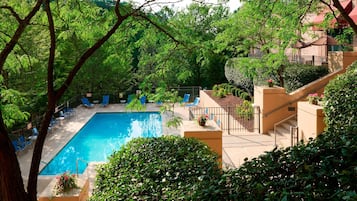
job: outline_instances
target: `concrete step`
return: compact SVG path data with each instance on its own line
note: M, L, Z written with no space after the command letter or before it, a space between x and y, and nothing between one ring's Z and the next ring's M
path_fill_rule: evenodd
M282 126L278 126L277 128L276 126L276 131L275 131L278 136L281 136L290 135L290 129L286 129L286 128Z
M293 125L288 122L285 123L283 123L278 126L280 126L290 131L290 127L293 126L295 125Z
M287 123L291 125L292 126L297 126L297 119L295 118L293 119L291 119L286 122Z
M276 126L275 132L274 134L274 130L272 130L268 131L268 134L272 136L274 136L276 132L276 141L276 142L279 147L287 147L291 146L291 139L290 128L292 127L296 127L297 125L297 118L292 118Z

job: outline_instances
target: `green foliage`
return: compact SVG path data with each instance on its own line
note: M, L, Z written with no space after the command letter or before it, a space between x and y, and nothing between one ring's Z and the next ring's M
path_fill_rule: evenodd
M130 103L127 104L126 107L127 110L136 111L142 111L146 109L146 106L142 104L141 103L139 95L133 95L132 99L131 99Z
M328 68L323 66L314 66L298 64L293 64L286 66L286 67L283 74L285 86L286 90L289 92L293 91L301 87L322 77L328 74Z
M231 84L227 83L221 83L223 84L218 84L214 85L212 89L213 91L213 95L217 97L222 98L230 94L234 95L235 96L239 97L244 100L251 100L251 98L248 93L239 88L236 87Z
M353 158L357 158L357 137L356 133L339 132L337 136L336 133L326 132L317 139L312 141L305 145L301 144L287 149L276 149L250 161L246 161L239 169L228 170L223 176L221 181L223 189L221 191L228 200L331 200L353 200L357 198L356 190L357 188L357 161Z
M254 85L253 83L253 79L256 75L256 69L253 67L257 67L258 63L255 62L255 59L243 58L232 58L228 60L227 61L225 65L225 75L228 81L233 84L243 89L244 89L251 94L253 94ZM246 60L248 61L243 61Z
M343 74L332 80L325 88L323 102L324 100L324 106L325 120L328 131L329 130L332 132L341 130L346 131L351 131L356 133L357 129L357 90L357 63L355 62L349 68L346 73Z
M156 80L163 80L168 86L187 85L200 86L210 88L216 83L226 82L223 66L225 62L225 57L221 54L217 54L212 51L212 43L216 34L216 29L215 22L227 16L228 10L220 6L215 6L193 3L183 12L172 12L162 11L156 19L164 24L169 24L176 29L169 32L179 41L179 45L161 33L149 26L143 28L143 36L137 43L140 53L138 67L141 73L141 77L150 75Z
M204 144L192 138L185 138L168 136L157 138L139 138L132 140L111 156L108 163L99 167L96 179L96 185L91 200L158 200L199 200L197 191L203 191L213 185L212 181L216 180L220 173L217 162L217 156Z
M31 115L27 112L22 110L22 108L25 104L26 100L23 94L15 90L11 89L5 90L7 89L1 89L0 94L1 99L0 102L0 108L2 112L2 117L7 128L12 129L12 127L18 124L24 124L29 117Z
M306 23L301 23L301 19L310 11L314 10L318 1L309 2L305 0L299 1L275 1L258 0L254 1L244 1L238 11L228 18L225 18L215 24L223 31L218 33L215 39L215 51L224 53L229 52L234 57L239 57L239 64L235 65L240 67L240 73L238 78L235 73L231 79L227 77L232 75L226 73L226 77L230 81L239 82L238 86L246 88L246 86L242 86L240 82L245 81L242 77L248 78L248 84L253 80L260 79L261 74L265 78L272 75L279 78L276 80L282 80L281 69L287 62L285 51L292 44L301 38L301 33L304 33L310 25ZM252 84L247 88L252 92ZM250 58L245 58L249 55Z
M237 105L236 108L236 114L241 118L243 118L249 120L253 118L254 109L252 105L252 102L248 101L249 100L244 100L242 104L241 105Z

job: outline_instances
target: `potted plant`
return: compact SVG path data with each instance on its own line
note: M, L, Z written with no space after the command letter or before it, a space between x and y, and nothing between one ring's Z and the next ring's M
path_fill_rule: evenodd
M268 79L267 82L269 87L273 87L273 80L272 79Z
M66 172L56 177L56 182L53 190L56 196L57 195L62 194L76 188L78 188L76 181L77 179L75 175L73 174L68 173L70 172Z
M208 115L202 115L200 116L199 116L197 120L199 125L201 126L205 126L207 121L208 121Z
M323 96L322 94L321 97L317 94L319 93L311 93L313 94L309 94L307 98L308 98L308 102L311 104L318 105L319 101L321 101Z

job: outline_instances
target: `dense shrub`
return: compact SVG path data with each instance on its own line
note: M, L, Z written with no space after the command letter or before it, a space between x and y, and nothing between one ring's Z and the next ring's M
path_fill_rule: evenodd
M177 137L171 137L149 138L138 138L131 141L111 156L108 163L100 167L96 179L96 185L91 200L158 200L200 200L198 191L208 191L211 186L216 186L212 182L216 181L220 174L220 170L217 163L217 156L205 145L197 140Z
M245 162L240 168L226 171L219 183L223 184L220 191L225 200L353 200L357 199L356 188L357 190L357 160L357 136L355 132L354 134L341 132L337 137L332 133L325 133L316 140L310 142L306 145L302 144L286 149L276 149L250 161Z
M249 120L253 118L254 109L251 102L246 100L245 99L241 105L237 105L236 108L236 114L239 116L237 117L243 118Z
M254 58L233 58L228 60L225 66L225 75L228 81L239 87L243 88L251 94L253 93L254 84L257 85L265 85L268 78L273 79L275 84L279 85L280 82L277 75L272 75L267 78L266 76L266 72L264 72L264 68L259 67L258 61L256 63ZM293 91L303 86L328 74L328 67L306 65L302 64L290 64L285 67L282 75L284 80L284 88L289 92ZM254 76L254 83L253 85L253 78Z
M357 67L357 63L355 63L349 67L348 71L330 82L325 88L324 95L324 112L326 117L325 120L327 126L329 130L333 132L339 130L348 130L356 132L357 130Z
M213 96L221 98L223 98L230 94L231 94L244 100L250 100L252 99L250 95L246 92L243 90L228 83L223 83L219 84L215 84L212 89L213 91Z
M238 62L243 58L232 58L227 61L225 67L225 75L227 79L229 82L230 83L243 89L249 93L249 94L253 94L253 87L254 89L253 81L252 77L247 77L245 71L244 73L244 68L240 68L240 64L242 63Z
M307 65L296 64L292 65L288 65L285 69L284 73L283 74L285 86L284 86L288 92L294 91L295 90L303 86L320 78L328 74L328 69L327 67L319 66L313 66Z

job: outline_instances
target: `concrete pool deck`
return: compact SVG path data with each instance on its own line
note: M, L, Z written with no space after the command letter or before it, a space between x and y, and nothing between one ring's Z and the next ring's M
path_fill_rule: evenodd
M131 110L126 110L124 104L110 104L106 107L103 107L99 104L92 108L87 108L80 106L74 109L75 113L70 117L63 120L57 120L56 126L49 132L44 145L40 167L40 171L57 153L82 127L96 112L125 112ZM222 156L224 168L235 168L244 163L244 158L252 159L252 158L257 157L267 151L274 149L274 137L270 136L253 133L249 133L236 135L229 135L223 131L223 137L222 141L223 145ZM27 179L29 172L32 156L33 146L32 144L23 151L18 153L18 158L25 184L27 184ZM40 195L48 185L54 177L52 176L39 176L38 181L38 195ZM176 104L174 109L175 115L179 116L184 120L189 120L189 110ZM83 176L89 178L91 188L93 187L95 174L95 164L90 164ZM182 129L178 128L169 128L163 126L163 134L180 135ZM153 104L146 104L146 111L159 111L160 108ZM167 115L162 115L163 124L167 121Z

